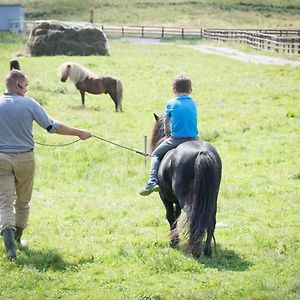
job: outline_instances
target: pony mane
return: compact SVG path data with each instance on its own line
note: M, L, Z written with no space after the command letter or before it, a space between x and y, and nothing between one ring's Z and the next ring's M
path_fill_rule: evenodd
M164 116L162 115L157 119L153 129L151 141L151 146L153 151L164 139L165 141L166 137L164 134Z
M59 71L61 75L63 75L67 72L68 72L68 76L73 83L75 84L79 82L83 81L87 78L97 78L98 76L83 66L77 63L71 62L65 62L59 67Z

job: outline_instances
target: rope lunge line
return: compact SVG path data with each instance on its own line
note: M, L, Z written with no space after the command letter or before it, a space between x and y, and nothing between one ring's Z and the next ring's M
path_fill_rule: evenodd
M81 140L79 139L78 139L74 141L69 143L63 144L55 144L57 145L53 144L48 144L37 142L35 140L35 144L42 145L42 146L57 147L61 147L70 145L75 143Z
M92 135L92 137L93 137L100 140L105 142L108 143L112 144L116 146L127 150L132 151L138 154L142 155L146 157L151 155L147 153L127 147L117 143L107 140L96 135ZM82 139L78 139L74 141L69 143L63 144L48 144L37 142L35 141L36 144L43 146L58 147L62 147L70 145L75 143L81 140Z
M94 137L105 142L109 143L122 148L127 150L132 151L138 154L145 156L151 156L150 154L139 151L125 146L119 144L105 139L95 135L92 135L92 137Z

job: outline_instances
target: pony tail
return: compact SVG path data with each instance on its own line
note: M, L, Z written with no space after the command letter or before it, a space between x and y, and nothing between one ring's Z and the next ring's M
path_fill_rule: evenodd
M195 163L194 176L194 182L193 182L191 202L187 213L186 226L189 232L188 250L193 255L197 257L200 256L203 250L202 243L205 233L207 233L207 237L206 244L204 248L204 254L210 256L211 254L211 241L214 237L214 233L216 221L217 199L221 176L221 166L213 155L214 154L204 151L198 153Z

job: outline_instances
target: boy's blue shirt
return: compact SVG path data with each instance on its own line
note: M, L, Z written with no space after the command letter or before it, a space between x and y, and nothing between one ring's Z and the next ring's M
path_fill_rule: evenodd
M187 94L182 94L168 101L166 106L165 113L166 117L170 118L171 122L171 136L177 138L198 138L197 119L197 110L196 105L193 99Z

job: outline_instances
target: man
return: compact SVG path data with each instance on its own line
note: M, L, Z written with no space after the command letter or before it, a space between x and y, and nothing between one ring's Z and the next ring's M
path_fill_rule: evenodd
M7 258L11 260L16 260L16 249L15 240L20 243L22 234L27 225L30 207L29 204L31 198L33 186L35 163L34 159L33 120L50 133L77 136L81 139L85 140L91 137L91 133L87 131L71 127L57 122L50 118L41 105L33 99L25 96L28 85L28 80L25 74L18 70L14 69L8 73L5 80L6 88L6 92L0 98L0 231L3 236Z

